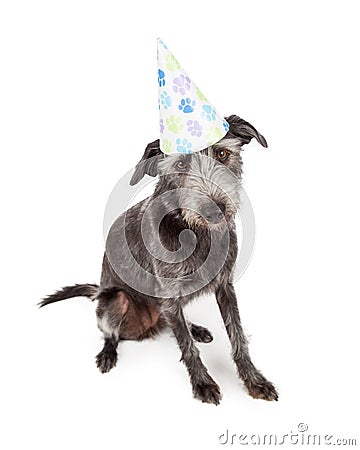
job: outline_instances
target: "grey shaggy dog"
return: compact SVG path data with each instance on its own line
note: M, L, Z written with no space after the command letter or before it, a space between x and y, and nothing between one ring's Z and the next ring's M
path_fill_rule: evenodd
M242 329L232 277L238 249L234 217L240 206L240 190L242 170L241 149L254 138L264 147L268 147L266 140L252 125L234 115L226 118L230 126L228 133L216 144L194 154L164 155L159 148L159 139L149 144L132 177L130 184L135 185L146 174L159 177L154 193L119 216L112 226L107 239L102 268L100 286L88 284L65 287L40 302L40 307L68 298L85 296L98 301L97 312L98 325L104 336L104 347L96 358L98 368L105 374L117 364L117 346L121 340L141 340L155 335L166 327L170 327L178 343L184 363L188 371L194 396L204 402L218 404L221 398L220 390L201 360L195 341L208 343L213 339L209 330L186 320L183 309L186 304L200 295L214 293L232 346L232 356L239 375L252 397L267 400L278 400L278 395L272 383L267 380L252 363L249 353L247 340Z

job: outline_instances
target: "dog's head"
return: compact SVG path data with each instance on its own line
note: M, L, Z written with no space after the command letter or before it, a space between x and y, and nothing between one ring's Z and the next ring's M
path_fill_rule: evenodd
M218 229L225 227L227 222L235 215L240 203L240 188L242 169L241 149L243 145L248 144L254 137L263 147L267 147L266 140L252 125L235 115L225 118L230 127L227 134L219 142L199 152L188 154L165 155L161 152L158 139L146 147L143 157L137 165L130 182L131 186L140 181L146 173L151 176L159 176L159 181L156 187L154 195L158 196L162 194L171 192L172 196L171 204L177 208L190 227L196 227Z

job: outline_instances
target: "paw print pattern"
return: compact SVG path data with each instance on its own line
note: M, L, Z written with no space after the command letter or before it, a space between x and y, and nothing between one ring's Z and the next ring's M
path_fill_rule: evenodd
M182 122L180 118L176 117L173 115L169 116L171 117L166 118L166 125L169 130L175 134L177 134L184 128L184 124Z
M161 98L160 102L164 109L167 110L171 105L172 101L171 96L168 95L166 91L164 91L163 93L162 91L160 98Z
M166 65L167 69L173 72L176 70L180 69L180 66L177 60L172 54L168 54L166 57Z
M158 39L158 77L159 93L158 97L159 115L159 122L161 149L164 154L184 154L197 152L217 142L229 132L230 126L222 115L218 113L202 92L182 68L176 58L170 52L162 41Z
M206 135L206 137L208 141L210 144L211 145L221 139L223 135L222 131L217 127L210 127Z
M187 131L193 136L195 136L200 137L202 134L202 126L197 120L193 121L194 120L190 120L186 122L187 127Z
M225 132L228 132L229 130L229 126L228 122L224 119L223 120L223 125Z
M160 87L166 86L165 85L165 73L160 69L158 69L158 83Z
M178 109L183 112L186 113L190 113L194 111L194 107L196 103L195 101L190 99L191 98L183 98L178 106Z
M216 118L216 111L209 105L203 105L201 115L201 117L206 119L208 121L214 121Z
M163 149L165 153L170 153L171 151L171 142L167 139L165 139L163 143Z
M180 138L176 139L177 149L178 152L183 153L191 153L192 151L192 143L187 140L186 138L181 140Z
M173 90L175 93L179 92L180 94L185 95L185 92L189 90L190 88L190 84L191 82L189 77L187 75L186 77L182 74L181 73L178 77L174 78L173 83Z

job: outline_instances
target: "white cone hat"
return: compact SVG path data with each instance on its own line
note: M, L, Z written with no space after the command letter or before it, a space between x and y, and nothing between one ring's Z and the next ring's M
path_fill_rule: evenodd
M174 56L160 39L158 39L158 74L159 96L160 126L160 148L165 154L184 153L192 153L202 150L223 138L229 129L229 125L192 81Z

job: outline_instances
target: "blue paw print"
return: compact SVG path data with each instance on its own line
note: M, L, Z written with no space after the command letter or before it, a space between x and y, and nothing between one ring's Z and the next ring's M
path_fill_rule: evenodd
M172 101L171 96L168 95L166 91L165 90L162 94L161 92L161 104L164 108L166 111L171 105Z
M176 138L177 150L178 152L183 153L192 153L192 143L190 142L186 139L182 139L182 140L178 138L177 140Z
M184 112L185 113L190 113L194 111L194 107L196 103L195 101L190 99L191 98L183 98L178 106L178 108L179 110Z
M225 120L223 120L223 126L225 131L228 132L229 130L229 125L227 121Z
M206 119L208 121L214 121L216 118L216 111L209 105L203 105L201 115L201 117Z
M160 87L166 86L165 85L165 74L162 70L158 69L158 83Z

